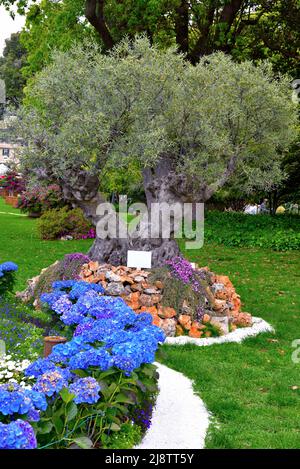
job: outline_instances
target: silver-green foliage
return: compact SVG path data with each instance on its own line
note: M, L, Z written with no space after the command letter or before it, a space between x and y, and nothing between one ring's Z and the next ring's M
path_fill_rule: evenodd
M33 171L39 170L60 180L72 179L80 169L101 176L109 163L126 169L129 160L138 160L142 168L155 166L164 158L168 160L171 172L177 172L190 182L189 188L206 200L235 174L240 174L247 188L270 188L282 178L280 163L282 156L294 137L294 129L297 117L296 107L291 98L291 91L288 77L274 77L268 63L255 66L250 62L237 63L221 52L203 58L195 67L173 49L163 51L150 46L146 38L138 37L133 44L123 40L110 55L105 55L94 45L77 45L67 52L56 52L52 63L41 72L27 91L27 104L21 111L18 131L28 144L22 151L23 166Z

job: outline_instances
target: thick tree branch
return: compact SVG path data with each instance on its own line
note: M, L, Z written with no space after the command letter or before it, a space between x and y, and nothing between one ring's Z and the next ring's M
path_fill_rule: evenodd
M225 170L218 181L213 184L212 184L206 188L205 195L205 199L207 200L219 189L223 187L234 173L236 169L238 158L237 154L233 154L235 155L232 155L229 161Z
M104 0L86 0L85 7L85 15L90 24L94 27L101 37L106 48L111 49L115 44L115 43L107 26L104 17Z
M214 21L215 13L217 2L216 0L212 0L209 5L206 18L198 39L193 49L189 55L189 58L192 63L196 63L202 55L207 54L212 51L209 48L210 30L212 25Z
M187 53L189 45L188 39L189 31L189 5L187 0L181 0L180 5L176 9L175 25L176 41L179 47L179 51L183 53Z
M238 13L244 2L244 0L232 0L232 1L226 4L223 9L220 16L219 23L223 23L227 24L225 32L229 31Z

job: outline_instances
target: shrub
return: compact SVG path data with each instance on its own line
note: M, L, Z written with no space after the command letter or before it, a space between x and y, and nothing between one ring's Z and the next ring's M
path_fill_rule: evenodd
M28 189L21 194L19 200L18 206L22 212L28 213L34 213L38 215L48 210L61 207L65 204L62 192L59 186L54 184L46 187L36 187L32 189Z
M290 215L286 214L282 216L258 215L249 215L242 213L226 212L208 211L205 216L205 242L213 242L235 247L258 247L269 248L277 251L300 250L300 217L297 215Z
M23 177L15 171L11 171L1 178L1 187L2 187L8 191L9 193L13 193L17 194L22 192L25 188L25 183Z
M38 222L38 228L41 238L47 240L53 240L66 235L70 235L75 238L80 238L84 235L88 235L92 227L91 223L85 219L83 212L79 207L71 210L67 207L49 210L44 213Z
M0 265L0 296L3 295L8 292L11 292L13 288L15 280L15 272L17 271L18 267L15 263L11 262L6 262L1 264Z

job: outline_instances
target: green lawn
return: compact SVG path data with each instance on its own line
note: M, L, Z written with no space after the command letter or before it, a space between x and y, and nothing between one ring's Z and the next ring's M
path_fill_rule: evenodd
M211 426L206 442L207 448L300 448L300 364L293 364L291 356L293 352L292 341L300 337L300 257L297 251L280 253L262 249L234 248L210 245L206 245L200 251L185 253L190 259L202 265L207 265L216 272L229 275L241 296L244 303L244 310L261 317L272 323L276 329L276 335L264 334L239 344L225 344L199 348L192 346L178 347L164 346L162 361L167 365L183 373L194 380L196 389L215 418L215 424ZM17 288L23 288L27 278L37 274L44 267L69 252L79 251L86 252L91 243L90 241L68 241L45 242L38 239L35 229L35 221L24 217L0 213L0 260L12 260L20 265ZM0 211L19 213L4 204L0 198Z
M17 275L16 289L19 290L24 288L26 284L26 280L40 273L41 269L48 266L67 253L78 252L82 252L86 253L91 245L91 240L53 241L43 241L39 239L36 228L36 220L28 218L27 216L20 216L20 211L4 203L4 199L0 197L0 262L11 260L15 262L20 266Z

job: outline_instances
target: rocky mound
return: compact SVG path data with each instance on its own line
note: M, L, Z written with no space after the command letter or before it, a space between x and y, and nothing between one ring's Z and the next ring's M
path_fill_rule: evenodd
M183 273L178 268L179 263L175 263L168 269L141 270L124 266L115 267L109 264L102 264L92 261L83 265L80 276L84 281L101 284L105 289L105 294L115 296L121 296L124 300L136 313L149 312L153 318L153 323L162 328L168 336L188 335L195 338L208 337L227 333L239 327L245 327L252 325L252 318L250 314L241 311L241 300L229 278L222 275L217 275L209 271L207 267L190 269L186 275L187 268Z

